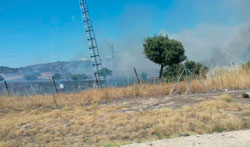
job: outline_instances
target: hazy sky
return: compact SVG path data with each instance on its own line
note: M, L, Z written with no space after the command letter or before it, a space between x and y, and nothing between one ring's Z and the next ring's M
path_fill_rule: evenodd
M118 59L124 60L132 54L140 57L138 61L131 58L131 61L138 62L144 59L142 55L142 42L147 36L162 33L166 33L184 42L187 47L187 53L191 58L195 52L190 48L198 48L203 45L195 44L195 41L203 37L206 45L210 40L204 37L208 34L211 38L215 38L210 34L217 34L223 38L229 35L228 32L232 33L233 28L237 28L249 22L248 14L249 10L250 0L153 0L87 0L95 30L102 57L110 57L110 43L114 42ZM89 58L89 54L85 38L78 0L0 0L0 65L15 67L47 62L77 60L84 58ZM194 40L190 43L189 41L189 33ZM201 33L193 33L195 32L203 32ZM205 29L207 31L200 31Z

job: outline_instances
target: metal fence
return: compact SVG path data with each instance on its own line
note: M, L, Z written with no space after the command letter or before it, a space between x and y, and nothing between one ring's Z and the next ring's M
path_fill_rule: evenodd
M95 80L75 81L55 81L55 83L54 84L52 79L47 81L37 82L5 82L0 82L0 96L6 96L10 95L11 96L18 96L46 94L52 94L52 93L57 91L59 93L76 93L84 90L91 89L95 88L96 86ZM113 79L107 80L107 83L108 87L123 87L130 86L136 84L138 84L138 80L135 78L121 78L119 79ZM157 79L148 79L146 80L141 80L142 83L153 84L158 84L160 81Z
M93 88L95 84L94 81L59 81L55 82L55 85L48 80L47 82L6 82L6 84L3 82L0 83L0 95L3 96L8 96L8 92L10 96L18 95L19 96L27 95L42 94L51 94L54 92L53 91L57 90L58 92L67 93L79 92L90 88Z

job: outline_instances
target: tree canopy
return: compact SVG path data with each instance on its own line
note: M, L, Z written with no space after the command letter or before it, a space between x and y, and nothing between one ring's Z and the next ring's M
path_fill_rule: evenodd
M159 36L150 37L146 38L144 43L143 45L144 49L144 53L148 59L161 66L159 78L161 78L163 69L166 66L170 66L176 64L178 64L186 59L185 52L184 48L181 42L178 41L173 39L169 39L168 36L158 35Z
M110 69L106 68L102 68L99 72L101 73L99 74L105 78L109 76L112 76L112 71Z

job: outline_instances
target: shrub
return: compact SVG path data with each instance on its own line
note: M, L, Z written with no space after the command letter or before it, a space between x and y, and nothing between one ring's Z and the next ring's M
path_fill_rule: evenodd
M222 100L226 102L232 102L233 100L233 98L231 96L227 95L222 95L217 97L219 98L217 99Z
M28 81L33 81L37 80L40 75L41 77L41 74L37 72L29 74L23 76L24 79Z
M84 74L73 74L71 77L72 80L75 81L79 81L88 79L88 76Z
M243 93L242 96L244 98L250 98L249 94L245 93Z
M57 80L62 80L64 78L59 74L57 73L53 75L54 79Z
M250 69L250 63L248 62L249 63L245 63L241 65L241 68L246 71L249 71Z
M99 72L101 76L103 76L105 78L109 76L112 76L112 71L110 69L106 68L102 68Z
M184 66L181 64L177 64L173 65L166 67L163 73L164 80L167 82L172 82L177 80L181 73L184 69ZM199 63L197 63L193 61L189 61L185 62L186 69L188 69L194 74L200 77L205 78L208 71L208 67L205 66ZM181 80L184 80L185 76L184 74ZM190 76L189 76L189 78L194 78Z

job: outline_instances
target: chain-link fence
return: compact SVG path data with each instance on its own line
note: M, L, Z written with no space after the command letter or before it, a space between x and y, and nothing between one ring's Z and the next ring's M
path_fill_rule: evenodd
M52 94L53 92L66 93L76 93L84 90L96 88L96 82L95 80L75 81L55 81L55 83L54 84L52 80L46 80L48 81L36 82L0 82L0 96L9 96L7 95L13 96L17 95L18 96L32 95L47 94ZM124 87L133 85L139 83L137 79L133 77L129 77L127 78L111 79L107 80L107 86L110 87ZM157 84L160 82L159 79L154 79L150 78L152 79L140 79L141 81L139 82L143 83L152 84Z
M79 92L86 89L93 88L95 84L95 81L90 80L88 81L56 81L54 86L53 83L48 80L47 82L6 82L6 84L3 82L0 83L0 94L1 96L6 95L7 97L8 93L12 96L17 95L21 96L25 95L44 94L52 94L53 90L54 92L56 91L64 93L68 93Z

